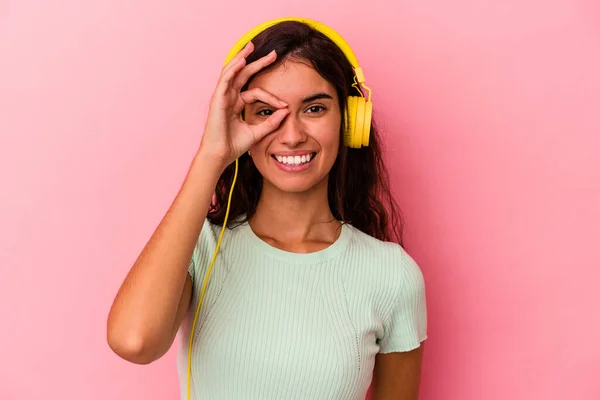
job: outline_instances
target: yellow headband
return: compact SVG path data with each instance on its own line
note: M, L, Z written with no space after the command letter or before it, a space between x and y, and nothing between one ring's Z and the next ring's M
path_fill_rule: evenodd
M237 41L226 57L225 64L229 63L245 46L249 42L257 36L261 32L281 22L288 21L295 21L307 24L325 35L333 41L343 52L354 69L357 81L362 84L365 80L362 68L358 65L358 61L354 53L347 42L335 31L331 28L323 24L313 20L302 18L296 18L290 17L288 18L280 18L265 22L261 24L249 31Z

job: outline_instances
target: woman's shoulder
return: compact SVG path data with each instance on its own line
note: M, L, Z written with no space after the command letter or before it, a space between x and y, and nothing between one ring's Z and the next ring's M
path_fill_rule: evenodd
M215 244L215 242L219 237L223 228L223 224L217 222L207 216L204 220L200 234L198 238L199 244L205 244L211 246ZM227 233L236 232L236 228L245 223L244 217L236 217L238 218L233 218L227 222L225 229L226 233L224 235L223 239L231 235Z
M362 252L374 257L379 258L391 259L400 258L414 262L411 257L402 245L394 242L381 240L366 233L351 225L349 225L349 229L351 229L353 233L353 246L355 251Z
M193 281L198 274L204 274L214 256L218 247L219 251L219 255L216 260L220 263L223 258L230 260L240 258L240 248L237 244L239 232L234 228L239 225L239 221L231 221L223 230L223 225L213 222L208 216L203 220L200 233L195 243L188 270Z
M366 273L390 281L394 281L398 282L408 280L414 282L418 282L423 280L422 270L416 261L403 246L395 242L383 241L365 233L354 227L350 227L353 231L353 237L351 250L354 254L351 258L358 261L363 265L358 266Z

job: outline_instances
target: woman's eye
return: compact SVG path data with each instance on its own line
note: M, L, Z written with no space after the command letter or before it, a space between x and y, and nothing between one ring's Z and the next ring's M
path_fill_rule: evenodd
M256 115L263 116L268 116L272 115L273 111L269 109L265 109L257 112Z
M314 105L316 106L311 106L306 110L310 113L318 113L324 111L325 109L324 107L319 105Z

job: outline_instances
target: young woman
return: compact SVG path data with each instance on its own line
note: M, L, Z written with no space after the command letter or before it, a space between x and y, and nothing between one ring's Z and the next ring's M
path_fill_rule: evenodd
M427 325L424 282L420 269L402 247L399 213L389 190L378 132L371 122L368 147L351 148L345 139L349 121L346 117L349 96L356 96L355 73L346 53L324 30L302 21L288 20L270 24L224 66L215 90L201 143L180 192L121 286L108 317L108 343L119 356L134 363L148 364L165 354L181 331L179 362L183 399L186 391L186 367L192 372L188 395L195 399L364 399L372 384L372 399L417 399L423 348ZM210 285L204 286L204 279L211 265ZM228 215L229 192L233 191Z

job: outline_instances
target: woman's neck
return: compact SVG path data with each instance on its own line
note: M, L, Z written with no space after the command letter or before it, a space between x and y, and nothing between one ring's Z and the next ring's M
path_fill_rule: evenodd
M340 224L333 215L329 205L327 193L327 183L326 179L308 191L299 193L283 192L265 182L255 213L250 219L250 224L254 232L260 237L273 239L282 244L298 244L308 242L333 243L339 235L339 229Z

